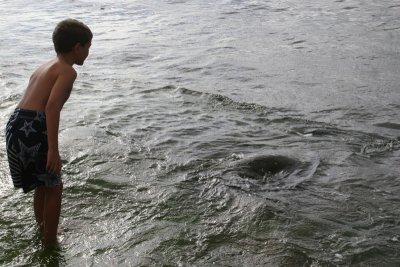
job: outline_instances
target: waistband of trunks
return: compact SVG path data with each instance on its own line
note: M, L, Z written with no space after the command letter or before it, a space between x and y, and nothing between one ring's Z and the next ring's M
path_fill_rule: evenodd
M45 112L41 111L29 110L28 109L16 108L14 112L14 114L19 115L30 117L36 117L38 115L45 117Z

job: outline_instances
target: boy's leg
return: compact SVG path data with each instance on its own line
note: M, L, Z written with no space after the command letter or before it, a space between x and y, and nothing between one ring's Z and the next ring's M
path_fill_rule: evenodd
M43 213L44 231L44 239L47 244L57 243L57 231L59 222L61 207L61 203L63 187L63 183L53 187L45 187L45 197Z
M35 189L34 198L34 210L36 222L39 230L42 235L44 232L44 228L43 215L45 199L45 187L43 186L39 186Z

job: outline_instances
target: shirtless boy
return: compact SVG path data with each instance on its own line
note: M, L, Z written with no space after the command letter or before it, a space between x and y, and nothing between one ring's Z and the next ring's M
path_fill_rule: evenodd
M73 67L74 63L82 66L88 55L93 35L89 28L78 20L68 19L58 23L53 33L53 42L57 56L39 67L31 76L29 83L23 96L9 120L6 127L6 144L11 176L15 187L22 188L24 193L34 190L34 210L36 222L46 244L52 244L57 242L57 231L60 214L63 185L61 177L62 164L59 152L58 137L60 114L62 107L69 97L77 74Z

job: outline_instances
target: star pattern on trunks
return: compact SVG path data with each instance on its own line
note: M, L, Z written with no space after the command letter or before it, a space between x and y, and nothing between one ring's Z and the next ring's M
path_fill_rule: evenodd
M20 130L25 132L26 137L28 137L31 132L36 132L36 130L32 128L33 121L30 122L24 121L24 126L19 129Z
M34 162L37 157L39 149L41 144L33 145L35 146L27 147L21 140L17 140L19 141L20 152L18 153L18 157L21 161L22 162L24 167L26 167L30 162Z
M44 113L42 112L37 112L36 117L33 119L39 121L44 121L45 117Z

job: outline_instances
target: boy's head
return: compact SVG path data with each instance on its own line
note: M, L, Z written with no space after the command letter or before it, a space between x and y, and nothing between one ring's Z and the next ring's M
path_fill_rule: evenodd
M93 35L91 31L88 26L77 20L73 19L67 19L58 23L53 33L52 40L53 38L54 47L57 54L70 52L77 43L83 46L92 40Z

